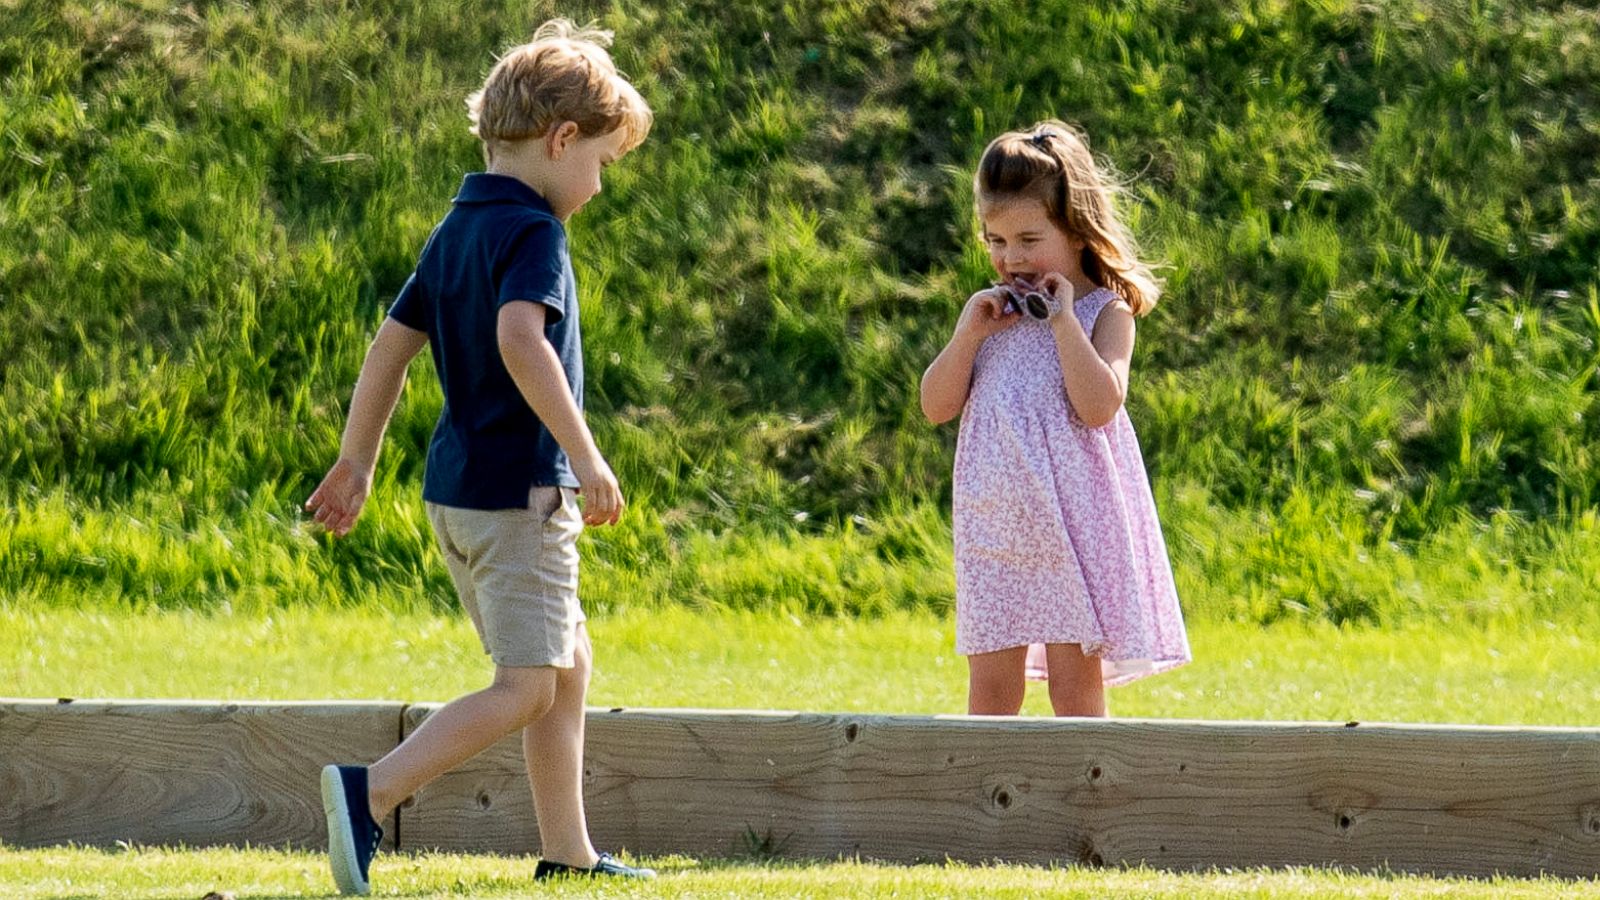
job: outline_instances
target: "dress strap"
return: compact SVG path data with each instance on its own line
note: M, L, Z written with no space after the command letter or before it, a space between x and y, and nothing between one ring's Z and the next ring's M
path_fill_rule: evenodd
M1083 326L1086 333L1092 336L1094 327L1100 314L1106 306L1118 298L1117 294L1109 289L1100 287L1074 300L1074 312Z

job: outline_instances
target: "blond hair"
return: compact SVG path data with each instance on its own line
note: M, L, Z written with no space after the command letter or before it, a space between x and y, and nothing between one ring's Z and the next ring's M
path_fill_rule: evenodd
M1093 282L1115 292L1129 304L1135 315L1144 315L1154 308L1163 286L1149 264L1139 260L1136 242L1117 214L1112 197L1119 187L1096 163L1081 132L1062 122L1046 119L1026 131L1009 131L990 142L983 154L974 178L974 195L980 218L985 207L1018 199L1041 200L1052 223L1072 237L1084 242L1081 261L1084 274Z
M606 48L612 43L613 33L590 26L579 27L567 19L554 19L539 26L531 42L512 48L499 58L482 87L467 99L472 134L484 142L486 156L495 143L542 137L565 120L577 124L580 136L592 138L625 128L624 153L643 142L653 122L652 110L633 86L619 74Z

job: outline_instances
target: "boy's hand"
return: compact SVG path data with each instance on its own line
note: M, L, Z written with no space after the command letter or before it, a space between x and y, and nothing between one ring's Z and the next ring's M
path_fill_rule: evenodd
M956 327L957 334L966 334L981 341L1014 325L1023 318L1021 313L1007 309L1007 296L996 287L975 292L966 303Z
M615 524L618 520L625 504L617 479L606 461L597 453L590 459L573 461L574 473L580 482L579 493L583 500L583 522L592 526Z
M361 511L371 488L371 472L363 469L347 459L341 458L328 472L305 504L305 509L312 514L314 520L336 536L341 537L349 533Z

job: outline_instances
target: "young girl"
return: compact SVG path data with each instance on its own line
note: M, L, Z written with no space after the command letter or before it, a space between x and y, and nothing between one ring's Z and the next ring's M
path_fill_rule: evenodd
M950 341L922 377L922 410L935 424L962 415L954 468L954 535L957 591L957 651L969 658L969 713L1011 715L1021 710L1026 676L1046 677L1056 715L1105 716L1105 688L1186 663L1191 655L1140 450L1124 406L1137 317L1153 309L1160 284L1143 262L1111 203L1112 186L1097 168L1082 136L1061 122L1047 121L1026 132L1005 133L987 146L975 177L976 210L999 283L968 298Z

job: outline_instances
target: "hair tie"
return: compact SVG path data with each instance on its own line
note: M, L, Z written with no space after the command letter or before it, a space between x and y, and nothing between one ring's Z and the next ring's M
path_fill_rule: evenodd
M1039 149L1044 150L1049 139L1056 136L1054 131L1046 129L1028 136L1029 143Z

